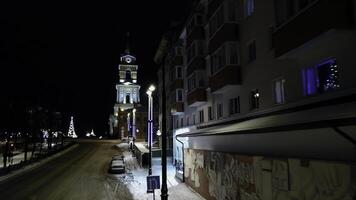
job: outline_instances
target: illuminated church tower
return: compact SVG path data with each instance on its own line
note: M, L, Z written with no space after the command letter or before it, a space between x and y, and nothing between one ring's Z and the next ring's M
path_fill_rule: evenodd
M118 67L119 69L119 82L116 86L117 93L115 111L133 109L135 104L137 104L140 102L139 91L140 87L137 83L137 74L138 66L136 63L136 58L132 55L130 53L129 39L127 37L127 43L125 53L121 55L120 59L120 63Z
M135 117L136 107L140 102L140 92L139 94L140 87L137 83L137 74L138 66L136 63L136 59L130 52L129 34L127 34L126 45L125 53L120 56L120 64L118 65L119 75L119 83L116 84L116 91L117 93L116 98L116 102L114 108L114 117L111 121L112 126L115 127L116 125L116 131L119 138L127 136L131 136L136 139L136 121ZM126 124L125 127L122 125Z

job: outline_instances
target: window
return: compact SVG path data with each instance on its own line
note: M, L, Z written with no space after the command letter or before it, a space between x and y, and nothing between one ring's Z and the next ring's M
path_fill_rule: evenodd
M285 103L285 79L279 79L281 80L276 80L274 83L274 91L275 103L278 104Z
M217 106L217 119L219 119L223 117L223 104L222 103L218 103Z
M189 116L188 115L186 122L187 122L187 126L191 125L190 124Z
M131 72L132 71L128 70L126 72L126 80L131 80Z
M179 128L179 122L177 118L176 123L175 129L176 127L176 129Z
M213 113L212 106L209 106L208 109L208 119L209 121L214 119L214 114Z
M181 127L183 127L183 119L182 117L180 123L181 121Z
M182 70L183 70L182 66L177 66L176 69L176 78L182 78Z
M223 24L224 22L224 13L223 8L224 7L220 6L214 15L209 22L209 37L212 38L212 37Z
M318 93L322 93L330 91L340 87L339 83L338 70L338 66L335 59L329 59L313 67L310 67L303 70L303 74L304 90L305 95L312 95Z
M187 49L187 62L188 64L192 61L194 57L200 55L204 55L205 51L204 41L200 40L197 40L193 42L191 46Z
M204 122L204 110L200 110L199 113L199 122L202 123Z
M193 16L187 26L187 33L189 34L194 28L194 26L199 26L203 25L204 19L202 15L201 14L197 14Z
M254 12L255 8L255 0L245 0L245 7L246 17L247 17L251 16Z
M256 60L256 41L254 40L248 44L248 62L252 62L252 61Z
M237 9L238 11L237 5L237 1L235 0L229 0L227 3L228 17L228 21L233 22L237 21Z
M176 97L176 102L183 102L183 89L177 89L176 92L177 96Z
M229 114L232 115L240 112L240 100L238 96L237 98L233 98L229 100Z
M195 114L193 114L192 118L193 116L193 124L194 126L196 122L195 121Z
M196 76L194 73L192 76L188 78L188 91L190 91L196 88Z
M257 89L253 91L252 91L250 95L250 108L253 109L258 109L259 107L259 99L260 95Z
M231 43L226 43L223 45L216 51L211 55L210 60L210 68L211 74L214 74L227 65L237 65L239 62L238 48L238 44L237 43L229 42Z

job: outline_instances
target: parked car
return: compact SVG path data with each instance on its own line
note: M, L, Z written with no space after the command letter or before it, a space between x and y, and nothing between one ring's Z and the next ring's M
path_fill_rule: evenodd
M125 165L123 161L121 160L112 160L110 164L109 172L112 173L122 174L125 173Z
M112 160L120 160L124 162L126 162L124 160L124 156L122 155L114 155L112 158Z

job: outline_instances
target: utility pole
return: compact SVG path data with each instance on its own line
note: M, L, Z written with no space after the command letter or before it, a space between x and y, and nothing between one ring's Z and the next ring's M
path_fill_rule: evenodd
M167 149L167 139L166 120L166 101L165 82L165 67L163 63L162 65L162 98L161 96L162 100L162 155L161 153L162 159L161 157L162 165L162 180L161 195L161 199L164 200L168 200L167 178L167 157L166 153Z

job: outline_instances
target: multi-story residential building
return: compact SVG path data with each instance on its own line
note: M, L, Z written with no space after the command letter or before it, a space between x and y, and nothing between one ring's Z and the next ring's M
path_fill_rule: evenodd
M183 26L171 30L163 39L158 52L161 58L169 59L169 50L183 45L184 107L178 112L171 113L167 118L172 122L174 159L183 164L185 182L207 199L336 199L353 199L356 195L355 161L356 157L356 82L354 78L356 61L354 56L356 49L356 0L335 1L321 0L199 0ZM161 66L169 68L164 62Z

